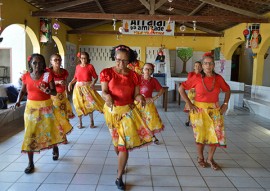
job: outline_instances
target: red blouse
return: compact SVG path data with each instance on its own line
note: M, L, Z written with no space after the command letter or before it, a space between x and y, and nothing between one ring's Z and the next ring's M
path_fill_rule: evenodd
M92 77L93 78L95 79L99 77L97 75L95 69L92 64L86 64L83 68L80 64L76 66L76 68L74 78L77 79L78 82L88 82L92 81Z
M55 81L55 83L58 81L66 80L68 76L68 71L62 68L60 70L60 74L54 73L52 68L50 68L50 72L52 73L54 81ZM56 85L56 89L57 93L61 93L65 91L66 90L66 86L64 84L64 86L60 84L56 84L55 87Z
M48 87L49 87L49 83L53 80L53 78L50 72L47 72L43 73L39 80L33 80L31 77L29 72L28 72L22 76L22 82L26 85L27 93L28 93L27 98L28 100L41 101L50 99L50 94L47 94L42 91L38 88L39 86Z
M221 75L217 74L215 76L207 77L202 78L202 75L194 75L186 81L181 84L182 85L184 89L188 90L192 88L195 88L196 93L195 97L195 101L201 102L214 103L219 101L219 94L221 89L224 93L230 91L230 88ZM213 89L213 91L209 91Z
M142 75L141 79L140 88L140 94L141 94L146 98L152 98L152 94L154 90L158 91L163 88L162 87L156 78L152 78L152 77L148 80L144 79Z
M119 74L112 68L106 68L101 71L100 76L100 82L108 82L108 87L109 93L112 97L116 106L121 106L129 104L133 104L134 100L135 87L139 85L140 83L140 79L139 75L134 72L130 70L128 74L129 75L125 75Z

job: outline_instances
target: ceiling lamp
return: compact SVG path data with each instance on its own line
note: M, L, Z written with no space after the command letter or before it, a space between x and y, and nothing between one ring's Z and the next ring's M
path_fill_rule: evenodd
M168 0L169 3L173 2L173 0Z

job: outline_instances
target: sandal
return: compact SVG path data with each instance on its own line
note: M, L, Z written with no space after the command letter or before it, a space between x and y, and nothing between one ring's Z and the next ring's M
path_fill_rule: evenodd
M205 168L206 166L206 161L205 163L204 158L201 158L197 157L197 161L200 167Z
M58 147L53 147L53 154L52 152L53 156L54 157L52 157L54 161L58 160L59 156L59 151Z
M34 164L29 164L25 170L24 172L27 174L30 174L34 172Z
M81 122L77 127L79 128L77 129L82 129L83 127Z
M90 128L95 128L94 121L91 121Z
M154 138L154 142L157 146L159 144L159 140L155 137Z
M220 169L219 165L213 160L207 160L207 163L210 165L213 170L215 170L215 171Z

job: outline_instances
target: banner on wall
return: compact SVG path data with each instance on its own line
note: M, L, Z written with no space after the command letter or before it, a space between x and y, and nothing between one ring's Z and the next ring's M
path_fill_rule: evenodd
M142 20L123 20L123 29L121 32L122 34L135 35L159 35L174 36L174 34L175 22L173 21L167 22L169 21L162 21Z

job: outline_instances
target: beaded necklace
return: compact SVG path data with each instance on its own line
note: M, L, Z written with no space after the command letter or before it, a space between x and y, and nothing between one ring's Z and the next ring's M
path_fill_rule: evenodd
M204 82L204 76L202 79L202 83L206 91L207 89L208 92L212 92L214 90L216 78L215 79L215 75L214 74L214 79L212 83L212 85L210 89L207 88Z

